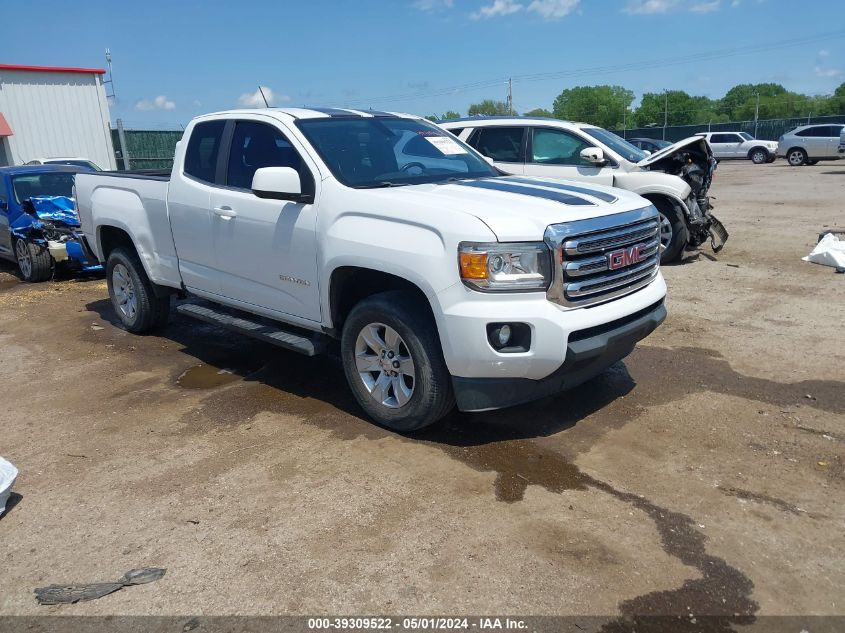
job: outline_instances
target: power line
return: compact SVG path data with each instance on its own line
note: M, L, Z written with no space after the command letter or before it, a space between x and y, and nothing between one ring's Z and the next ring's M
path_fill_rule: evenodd
M777 50L837 39L845 37L845 29L799 38L793 38L765 44L751 45L660 59L646 60L624 64L601 66L543 73L513 75L509 78L499 78L473 82L427 91L343 100L347 105L376 103L381 104L444 96L507 84L509 80L520 82L530 82L606 74L685 64L704 61L708 61Z

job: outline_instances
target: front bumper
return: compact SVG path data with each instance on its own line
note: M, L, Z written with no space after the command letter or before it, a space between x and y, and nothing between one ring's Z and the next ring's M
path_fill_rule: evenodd
M607 323L571 333L566 347L565 360L559 368L547 377L537 380L526 378L477 378L453 377L453 384L458 408L462 411L483 411L516 405L552 395L579 385L602 372L611 365L626 357L633 350L636 343L646 337L664 321L667 313L663 299L631 315Z

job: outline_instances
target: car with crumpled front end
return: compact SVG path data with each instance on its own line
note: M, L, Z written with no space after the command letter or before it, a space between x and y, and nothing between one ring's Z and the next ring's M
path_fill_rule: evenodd
M91 253L86 252L79 238L79 219L76 211L73 191L76 174L90 169L79 166L51 165L0 167L0 258L16 263L24 280L30 282L44 281L51 278L57 264L79 270L91 271L102 269Z

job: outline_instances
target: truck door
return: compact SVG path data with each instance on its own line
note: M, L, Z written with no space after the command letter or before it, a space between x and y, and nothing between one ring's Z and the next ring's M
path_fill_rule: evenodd
M212 220L212 247L221 281L223 296L246 306L258 306L276 312L316 321L321 320L317 272L316 225L316 204L258 198L251 191L252 180L256 170L263 167L282 166L294 168L299 172L304 192L315 187L314 173L285 133L273 123L256 120L237 120L234 126L225 175L225 187L216 189L211 196Z
M609 162L602 167L588 162L580 156L580 152L587 148L596 146L595 142L586 139L567 130L552 128L535 127L530 129L530 136L527 149L528 155L524 173L528 176L545 177L578 180L605 185L613 185L613 168Z
M175 169L168 190L168 211L179 263L179 270L186 287L190 290L219 294L221 290L220 280L217 270L212 245L210 197L217 184L218 165L226 120L213 120L197 123L190 133L181 175Z

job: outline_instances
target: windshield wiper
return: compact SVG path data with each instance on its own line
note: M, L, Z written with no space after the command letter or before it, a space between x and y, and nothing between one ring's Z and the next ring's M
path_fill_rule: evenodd
M406 182L402 183L393 182L389 181L384 181L376 183L369 185L361 185L355 188L369 189L382 188L396 187L407 186L411 184Z

